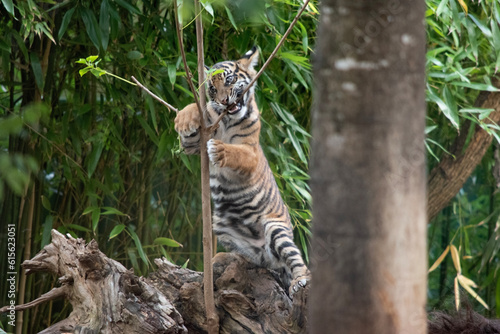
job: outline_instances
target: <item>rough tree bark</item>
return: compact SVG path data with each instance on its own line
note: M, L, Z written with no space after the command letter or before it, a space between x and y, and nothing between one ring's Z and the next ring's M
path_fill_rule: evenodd
M93 334L102 333L106 334L191 333L207 333L207 321L203 293L203 273L181 268L163 259L155 259L158 270L147 278L136 276L119 263L106 257L98 248L95 240L87 244L81 239L75 239L52 230L52 241L31 260L25 261L22 265L27 274L42 272L54 273L59 276L60 287L55 288L34 301L17 307L16 310L23 310L56 298L65 298L71 303L73 310L69 317L40 332L44 334L77 333ZM229 253L218 253L213 261L215 302L219 319L220 333L304 333L306 326L305 309L308 289L301 290L292 300L270 271L254 266L238 255ZM11 311L5 307L0 309L0 313Z
M425 53L424 2L411 0L377 1L324 0L322 4L315 63L316 94L313 112L311 184L313 198L312 285L309 305L311 333L327 333L332 329L339 333L426 333L425 303L426 299L426 194L424 133L425 119Z
M430 221L438 215L441 210L447 206L449 202L458 192L480 162L493 141L493 137L486 132L481 127L476 125L474 132L466 148L466 141L469 134L470 121L466 121L462 126L462 130L449 151L453 156L447 155L442 158L439 164L430 171L428 179L428 217ZM487 123L500 123L500 92L481 92L475 103L476 107L495 109L485 121Z

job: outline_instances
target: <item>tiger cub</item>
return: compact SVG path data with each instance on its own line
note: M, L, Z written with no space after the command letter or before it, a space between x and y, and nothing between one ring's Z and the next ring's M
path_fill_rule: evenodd
M212 124L223 111L228 111L207 144L208 155L210 160L210 188L214 206L213 229L219 241L226 249L239 253L257 265L276 270L282 274L282 283L289 287L290 296L309 281L309 272L293 239L292 227L288 210L281 198L277 184L259 143L260 123L260 114L255 101L253 86L240 102L236 102L252 79L257 74L254 68L258 60L258 51L255 46L237 61L226 61L215 64L212 68L217 73L208 77L208 96L207 109L204 115L206 124ZM175 120L175 129L179 134L186 154L199 154L200 146L200 122L196 104L192 103L179 112Z

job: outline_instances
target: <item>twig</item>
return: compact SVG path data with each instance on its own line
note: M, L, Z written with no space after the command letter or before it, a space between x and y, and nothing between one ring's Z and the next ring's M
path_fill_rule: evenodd
M210 133L214 132L218 127L218 124L221 120L223 118L227 115L227 111L223 111L214 122L212 125L208 126L207 131Z
M198 110L200 114L200 124L202 129L206 128L205 127L205 123L203 115L203 110L198 97L198 93L192 81L192 74L188 66L184 49L182 33L182 29L180 26L178 16L178 9L177 0L174 0L174 12L176 28L177 38L178 36L179 47L183 64L186 74L186 78L189 86L193 94Z
M195 0L196 32L198 61L198 81L201 87L199 91L199 97L192 81L192 75L186 61L186 57L183 44L182 33L178 18L177 0L174 1L176 30L183 63L186 73L187 81L194 96L200 117L200 146L201 168L202 208L203 232L204 294L205 305L207 321L207 330L209 334L215 334L219 332L219 320L215 308L213 288L212 247L212 227L209 176L209 161L207 151L207 141L210 135L210 128L205 127L205 119L203 113L206 107L206 100L204 84L205 80L204 61L203 32L200 4L198 0Z
M277 45L271 54L250 83L243 92L240 97L235 103L239 102L244 96L265 70L280 48L292 30L301 15L307 6L310 0L306 0L304 4L297 14L285 33L282 37Z
M277 45L271 54L258 72L246 88L241 95L234 103L235 104L242 100L246 94L261 75L275 56L277 52L284 42L292 30L301 15L307 6L310 0L306 0L304 4L297 14L285 33L282 37ZM209 128L210 132L214 131L218 126L218 124L223 117L228 113L225 110Z
M68 291L67 286L60 286L62 287L55 288L44 294L38 298L30 302L21 305L17 305L14 307L15 311L20 311L28 309L51 300L66 296ZM9 306L5 306L0 309L0 314L6 312L10 310Z
M143 85L133 76L131 78L132 82L133 81L141 88L155 99L167 107L169 110L174 111L177 113L180 111L153 93L147 88Z

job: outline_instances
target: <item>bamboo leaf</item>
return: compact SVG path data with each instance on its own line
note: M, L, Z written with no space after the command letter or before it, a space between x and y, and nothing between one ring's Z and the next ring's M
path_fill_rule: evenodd
M102 209L106 211L102 212L101 211L101 215L115 215L124 216L128 216L128 215L113 207L102 207Z
M446 103L435 93L433 89L428 86L427 94L427 98L431 101L437 104L439 108L443 113L450 121L454 127L458 129L459 127L459 122L458 113L454 113L450 106Z
M461 267L460 262L459 253L457 249L454 245L451 245L451 253L454 265L456 270L458 274L461 274Z
M90 213L94 211L99 210L99 208L95 206L91 206L89 207L88 207L83 211L81 215L82 215L82 216Z
M102 153L104 146L104 142L100 141L94 144L96 145L93 147L92 151L89 155L86 160L88 177L90 178L94 172L96 168Z
M58 40L61 40L65 33L69 24L71 21L72 16L75 11L76 7L74 7L66 12L63 18L61 25L59 29L58 36Z
M108 0L103 0L101 4L99 18L99 25L101 33L101 44L104 51L107 49L109 41L110 31L110 21L109 4Z
M460 292L458 282L458 277L455 277L454 282L454 287L455 301L456 309L458 312L460 305Z
M92 221L92 231L96 232L100 217L100 210L94 210L96 211L92 211L91 219Z
M462 275L459 275L458 277L462 284L465 284L473 288L477 288L478 287L476 283L470 279Z
M133 230L129 229L127 229L129 232L135 244L139 255L145 264L149 267L149 261L145 253L141 242L138 236Z
M230 10L227 6L224 6L229 19L235 30L238 31L238 28L236 24L233 16Z
M43 93L44 85L44 79L42 69L38 55L34 52L31 52L30 55L31 66L33 70L33 73L35 77L35 81L38 88L41 93Z
M175 84L176 78L177 77L176 72L176 68L175 64L168 64L167 68L167 72L168 74L169 80L172 86Z
M118 235L125 229L125 225L123 224L119 224L114 227L110 233L109 236L108 240L110 240L117 236Z
M470 286L465 283L466 281L463 280L463 276L462 275L458 275L457 277L460 284L470 295L480 303L487 309L489 310L489 308L487 304L485 302Z
M490 84L472 83L460 82L458 81L454 81L450 83L457 86L460 86L469 88L482 91L486 91L495 92L499 91L499 89Z
M50 243L51 233L51 231L53 227L53 217L52 215L48 215L45 220L45 221L43 225L43 230L42 235L41 246L42 248L48 244Z
M466 4L465 4L464 0L458 0L459 3L467 15L468 12L468 9Z
M448 0L441 0L441 1L437 8L436 12L436 16L441 16L441 15L444 11L448 10L447 6L448 2Z
M83 226L75 224L69 224L65 226L73 230L84 232L91 232L91 230Z
M15 17L14 6L12 0L2 0L2 2L4 6L8 13Z
M49 211L51 211L51 204L48 198L47 197L42 195L41 198L42 202L42 206Z
M86 30L87 34L92 42L100 53L103 49L101 42L102 38L100 29L94 14L90 9L86 8L82 8L80 11L82 20L83 20Z
M492 33L488 27L480 20L476 18L473 14L469 14L469 16L476 25L483 33L488 38L492 36Z
M429 273L436 269L442 262L444 260L450 249L450 246L448 245L443 252L434 263L431 267L428 272Z
M114 0L118 5L122 7L128 11L132 14L139 15L141 15L141 11L136 7L128 2L124 0Z
M135 50L127 53L127 58L132 59L130 60L135 60L143 58L143 54L140 52Z
M184 247L180 243L172 239L163 237L158 237L160 238L156 238L153 243L157 245L163 245L169 247L173 247L177 248L180 247Z

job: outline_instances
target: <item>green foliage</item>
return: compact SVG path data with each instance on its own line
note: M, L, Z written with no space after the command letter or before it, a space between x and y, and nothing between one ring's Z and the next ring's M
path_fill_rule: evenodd
M427 99L430 103L428 117L430 125L438 125L438 131L433 132L429 137L443 145L443 137L451 141L459 130L468 131L461 128L465 120L470 120L473 126L478 125L496 138L500 143L500 138L496 133L499 128L495 125L485 123L491 110L482 110L474 106L475 99L480 91L499 91L491 82L491 78L497 73L500 62L500 17L498 10L499 5L497 0L491 1L485 1L467 6L456 0L427 0L426 22L428 26L427 33L429 48L427 55L427 66L428 80ZM438 148L437 152L433 150L432 155L436 157L444 153ZM437 146L431 143L429 148ZM441 113L447 118L442 118Z
M427 145L428 151L433 158L429 160L429 168L434 167L442 156L450 154L447 150L460 131L470 133L477 125L495 137L495 142L500 143L497 124L489 124L485 122L493 110L479 108L474 104L480 91L499 91L492 83L496 76L500 63L500 2L493 0L467 3L457 0L427 0L427 10L426 15L428 44L427 63L428 88L427 92L428 108L428 132ZM500 283L498 271L500 264L494 251L500 249L500 241L497 236L499 198L497 192L498 185L492 173L498 162L492 151L497 150L497 144L487 153L482 162L447 209L432 222L429 229L429 243L430 263L434 262L450 244L458 249L463 276L470 278L478 284L477 292L491 309L489 316L500 316ZM429 274L429 305L433 308L454 308L454 284L453 279L458 273L446 256L439 268ZM485 309L469 295L469 299L479 312Z

